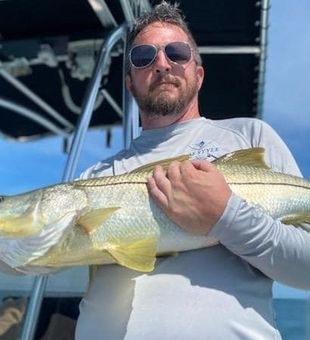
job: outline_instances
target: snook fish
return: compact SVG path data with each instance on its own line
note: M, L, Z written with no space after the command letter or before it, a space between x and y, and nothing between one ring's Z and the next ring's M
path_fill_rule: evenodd
M127 174L116 176L73 181L44 188L14 196L1 197L0 208L0 239L27 241L27 246L13 262L12 266L28 266L61 267L91 264L105 264L116 263L138 271L153 271L156 256L205 247L217 244L217 240L204 236L193 235L184 231L167 218L164 214L149 197L146 185L147 179L156 163L152 163ZM263 160L264 148L240 150L222 157L213 162L224 175L233 192L242 197L249 203L264 210L268 214L286 224L310 223L310 182L304 179L271 171Z

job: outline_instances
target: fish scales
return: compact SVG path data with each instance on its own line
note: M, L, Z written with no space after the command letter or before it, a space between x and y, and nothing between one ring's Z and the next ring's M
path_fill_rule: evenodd
M36 190L32 192L10 197L4 197L0 203L0 234L2 238L9 237L24 239L38 235L38 239L42 238L48 230L59 227L63 232L56 242L49 238L50 246L40 253L40 244L36 249L35 255L30 253L28 260L24 257L20 265L52 267L61 267L91 264L106 264L115 263L140 271L152 271L156 256L210 246L219 242L207 236L193 235L180 228L170 220L149 197L146 185L147 177L151 174L155 162L128 174L117 176L80 180ZM263 159L264 150L260 148L241 150L224 156L214 162L215 166L221 171L233 191L254 206L285 223L297 224L310 222L310 182L304 179L275 172L269 170ZM164 160L162 164L166 166L172 160Z
M292 216L297 208L300 214L309 214L310 210L310 182L304 179L276 172L266 171L266 169L247 167L236 165L230 167L226 166L218 166L219 170L223 172L225 178L234 192L247 200L247 202L261 208L266 212L275 218L280 218L284 219Z

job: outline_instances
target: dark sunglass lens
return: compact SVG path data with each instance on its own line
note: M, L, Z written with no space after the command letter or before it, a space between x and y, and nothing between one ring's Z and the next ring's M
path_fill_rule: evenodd
M172 61L181 64L183 64L187 62L191 59L191 49L189 45L183 42L174 42L176 43L171 43L166 46L165 48L165 52L168 58Z
M156 55L156 49L154 46L150 45L141 45L134 47L131 51L130 56L130 60L133 65L134 66L139 68L140 67L145 67L152 63Z

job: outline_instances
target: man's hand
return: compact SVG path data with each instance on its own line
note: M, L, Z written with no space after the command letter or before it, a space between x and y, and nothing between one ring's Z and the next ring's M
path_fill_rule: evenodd
M180 162L175 161L170 164L166 173L161 166L157 166L154 170L153 176L149 177L147 185L151 196L171 220L187 231L198 234L207 234L213 226L219 220L223 213L231 194L231 190L222 174L216 168L213 164L207 161L196 160Z

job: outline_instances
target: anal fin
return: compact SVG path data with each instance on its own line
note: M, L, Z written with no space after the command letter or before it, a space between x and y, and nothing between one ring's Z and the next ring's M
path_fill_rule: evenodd
M143 272L149 272L153 270L156 259L157 237L151 237L139 240L126 244L111 244L111 246L105 249L116 261L118 263L130 269Z

